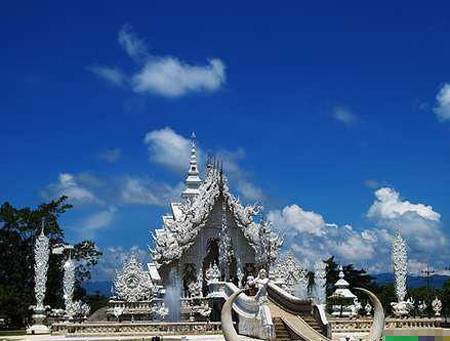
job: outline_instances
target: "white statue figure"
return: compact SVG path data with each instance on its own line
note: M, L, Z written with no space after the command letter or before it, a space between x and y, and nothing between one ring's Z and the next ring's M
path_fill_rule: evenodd
M116 273L116 277L114 281L114 292L120 300L124 300L128 302L134 302L151 298L153 295L153 291L154 287L148 272L144 271L142 264L138 260L136 256L132 254L128 258L124 263L122 269Z
M362 309L362 305L359 301L357 297L355 298L354 299L353 303L349 308L351 312L350 315L352 317L356 317L358 316L361 309Z
M75 265L69 254L69 258L66 261L63 266L64 271L63 280L63 295L65 306L65 318L70 321L76 313L76 308L73 304L73 296L75 285Z
M44 223L43 221L41 231L35 242L34 251L35 262L34 267L35 286L34 288L36 300L36 305L31 307L34 311L33 317L34 325L27 329L27 333L32 334L40 334L49 333L49 328L43 324L46 317L46 307L44 306L44 302L46 287L48 264L50 251L49 246L49 238L44 235Z
M408 306L405 302L405 298L407 293L407 247L406 242L403 238L399 232L398 232L394 240L393 239L391 254L393 270L395 278L395 289L397 298L397 302L392 302L391 305L396 316L405 316L409 314Z
M423 315L428 306L427 305L425 302L426 301L419 301L418 305L418 309L421 315Z
M152 307L152 313L153 313L155 318L162 321L166 318L169 313L169 309L168 308L164 302L161 303L156 305Z
M314 281L315 283L315 297L318 305L319 304L326 304L326 264L322 261L318 261L315 265Z
M218 282L220 279L221 275L220 270L216 263L214 261L214 264L208 268L205 275L208 282L208 283L213 282Z
M366 314L366 316L370 316L373 308L372 307L369 302L365 305L365 309L364 307Z
M242 281L244 274L242 270L242 266L241 262L240 257L236 257L236 275L238 282L238 287L241 288L242 286Z
M120 316L124 313L125 309L124 307L120 306L115 306L113 309L113 315L117 318L115 319L119 320Z
M209 305L207 301L206 301L204 302L203 302L198 311L200 315L204 317L209 319L209 317L212 311L212 309Z
M201 297L201 288L198 283L198 282L193 281L188 284L188 290L190 297Z
M436 296L432 303L432 308L434 312L436 317L439 317L441 314L442 306L442 302Z
M248 285L252 286L254 285L258 289L255 299L259 305L259 309L258 314L264 329L265 336L269 339L273 339L275 333L273 324L269 323L267 316L271 316L270 314L270 310L268 306L268 296L267 289L269 282L269 278L266 269L261 269L258 274L257 278L248 277Z
M203 294L203 269L201 266L200 268L197 275L197 284L200 292L199 294L202 298Z

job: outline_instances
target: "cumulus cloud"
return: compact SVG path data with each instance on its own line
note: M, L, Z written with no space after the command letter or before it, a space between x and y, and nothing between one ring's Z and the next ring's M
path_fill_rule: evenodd
M375 191L376 200L369 209L367 216L382 219L393 219L398 218L408 213L413 213L424 219L432 221L440 221L440 214L434 211L432 207L422 204L415 204L401 200L398 192L391 188L387 187L383 187Z
M420 203L412 203L406 200L401 199L400 194L392 188L384 187L375 191L375 198L366 215L370 218L380 227L386 228L393 232L400 231L406 239L414 257L420 257L424 261L429 261L431 256L430 250L438 250L440 257L435 257L434 262L448 254L448 240L442 229L440 221L440 214L434 210L431 206Z
M166 206L170 201L179 197L184 185L181 183L174 187L161 183L156 183L150 180L137 177L129 177L125 179L121 192L122 202L130 204L138 204L160 206Z
M148 61L140 71L132 77L133 88L136 93L145 93L156 94L168 97L178 97L186 94L190 92L199 92L203 91L210 92L217 90L225 81L225 67L222 61L218 59L212 59L208 61L208 64L199 66L187 64L173 57L158 58Z
M191 148L192 144L191 140L179 134L169 127L155 130L149 132L145 135L144 142L148 148L150 160L180 174L185 174L188 168ZM245 153L243 149L239 149L232 151L221 149L215 152L217 159L223 162L223 167L227 175L236 185L237 190L246 200L257 201L265 199L266 197L261 188L249 181L247 174L238 163L245 157ZM205 153L201 148L197 146L197 157L200 164Z
M336 120L341 122L345 124L346 125L352 125L356 123L358 119L358 117L351 111L347 108L343 107L335 107L333 110L333 116Z
M281 210L273 210L269 212L268 217L271 221L277 225L282 226L289 229L293 229L300 233L306 233L319 236L324 234L326 229L326 225L324 220L322 216L312 211L306 211L298 205L294 204L293 205L287 206Z
M283 208L282 210L270 210L267 217L284 236L285 240L285 246L293 250L296 254L298 258L310 265L319 260L327 258L331 256L336 256L340 262L345 262L358 263L367 262L374 259L375 255L380 256L384 253L386 254L388 250L385 246L381 248L380 245L386 245L389 240L389 234L385 229L357 231L350 224L340 226L333 223L327 223L322 215L313 211L308 211L296 204L292 204Z
M436 97L436 105L433 109L434 113L435 113L439 120L444 121L450 120L450 85L449 83L445 83L441 88L438 93Z
M118 42L128 55L137 64L137 71L127 76L123 72L116 68L105 66L100 66L90 68L96 75L116 85L129 84L132 91L142 94L151 94L173 98L196 92L212 92L216 91L222 87L226 80L225 67L224 63L218 58L209 59L206 63L199 65L194 65L173 56L160 56L149 53L145 42L136 35L130 25L126 25L119 31L118 38Z
M187 170L189 163L191 144L190 140L178 134L171 128L167 127L158 130L154 130L149 132L145 135L144 142L148 147L151 161L155 162L168 168L175 171L182 172ZM198 152L201 153L200 149Z
M74 175L69 173L61 173L58 178L57 182L49 185L43 192L43 196L47 199L54 199L63 195L67 196L70 202L74 204L89 203L97 203L101 202L92 191L80 184L78 180L81 180Z

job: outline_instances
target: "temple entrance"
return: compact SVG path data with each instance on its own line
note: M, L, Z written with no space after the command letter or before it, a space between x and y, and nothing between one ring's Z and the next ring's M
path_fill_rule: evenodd
M206 255L203 260L202 268L203 274L202 273L203 282L202 280L203 284L202 290L204 295L206 295L207 291L207 286L205 278L205 274L208 268L214 264L218 264L219 262L219 239L209 239L207 244L207 248Z

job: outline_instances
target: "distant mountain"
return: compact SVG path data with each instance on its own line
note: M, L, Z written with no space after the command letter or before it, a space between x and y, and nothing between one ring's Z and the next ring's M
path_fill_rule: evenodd
M110 281L89 281L84 284L84 288L85 288L88 294L94 294L98 292L103 295L108 296L112 295L111 294L112 282Z
M427 280L429 280L429 286L436 288L441 288L446 281L450 280L450 276L444 275L433 275L428 278L417 276L408 276L407 283L408 283L408 287L413 288L427 286ZM394 281L394 277L392 273L383 273L379 274L372 275L377 283L381 285L395 282Z

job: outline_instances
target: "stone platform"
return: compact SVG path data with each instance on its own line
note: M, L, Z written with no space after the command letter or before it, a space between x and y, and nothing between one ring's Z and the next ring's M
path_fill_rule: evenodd
M137 339L144 335L194 335L221 334L221 322L131 322L102 322L100 323L57 323L52 325L52 335L81 336L107 336L111 335L118 336L136 336Z

